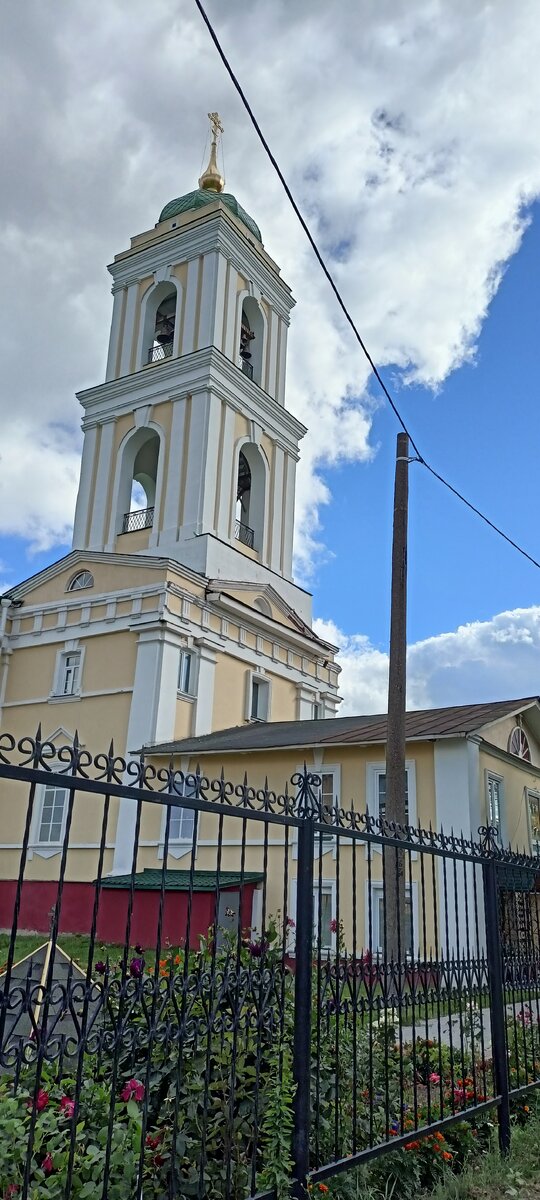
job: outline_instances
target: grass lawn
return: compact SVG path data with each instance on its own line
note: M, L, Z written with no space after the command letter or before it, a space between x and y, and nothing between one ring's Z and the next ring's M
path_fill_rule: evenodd
M511 1153L507 1159L502 1159L496 1150L473 1161L461 1176L452 1176L440 1187L430 1194L430 1200L502 1200L507 1197L516 1200L540 1200L540 1100L533 1095L529 1102L534 1114L526 1126L519 1128L513 1127Z
M58 942L59 947L82 968L87 966L90 943L90 939L83 935L66 934L59 937ZM19 934L16 941L15 962L32 953L39 947L48 940L45 934ZM111 961L121 957L122 948L117 946L105 947L96 942L94 960L104 957L108 954ZM0 971L4 966L7 959L10 939L8 933L0 933Z

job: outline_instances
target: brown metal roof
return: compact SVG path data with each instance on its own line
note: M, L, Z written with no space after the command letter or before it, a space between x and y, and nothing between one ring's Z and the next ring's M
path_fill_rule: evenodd
M158 744L146 748L146 752L191 756L217 752L248 751L317 745L373 744L386 742L387 730L387 714L281 722L257 722L234 727L198 737ZM521 699L411 711L406 714L406 737L409 741L467 735L476 732L500 719L539 705L539 698L535 696Z

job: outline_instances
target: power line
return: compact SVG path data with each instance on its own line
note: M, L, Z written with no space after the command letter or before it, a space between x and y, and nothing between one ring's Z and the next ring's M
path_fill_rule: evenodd
M262 145L277 175L318 262L353 333L364 354L379 385L404 433L408 436L418 462L472 512L505 541L536 567L540 569L540 562L508 535L461 493L443 476L424 459L357 327L342 297L338 287L326 263L272 151L263 133L258 121L237 77L232 68L200 0L193 0L206 26L220 58L241 100Z

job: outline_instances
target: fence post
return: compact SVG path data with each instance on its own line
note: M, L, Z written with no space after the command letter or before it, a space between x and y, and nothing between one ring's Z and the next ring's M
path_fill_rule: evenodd
M504 993L503 968L498 898L497 861L492 855L496 847L491 838L489 829L483 847L485 854L490 856L484 859L482 864L486 929L486 949L488 968L490 999L490 1016L494 1072L496 1089L501 1098L498 1113L498 1123L499 1145L501 1153L505 1155L509 1152L511 1139L510 1122L509 1082Z
M294 1173L293 1195L296 1200L302 1200L306 1195L306 1185L310 1162L311 1070L311 1026L314 905L313 898L314 870L314 850L313 809L309 806L310 792L307 775L305 775L306 786L300 810L303 820L298 830L296 935L295 950L296 961L293 1060L293 1073L296 1088L294 1106L293 1155Z

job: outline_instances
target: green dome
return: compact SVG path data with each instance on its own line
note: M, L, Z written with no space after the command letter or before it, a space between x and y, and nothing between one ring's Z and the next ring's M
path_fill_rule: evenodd
M168 203L163 209L159 217L159 223L185 212L203 207L208 204L213 203L218 199L223 202L238 219L243 222L255 237L262 243L261 233L257 225L241 206L233 195L223 192L219 193L208 190L198 189Z

